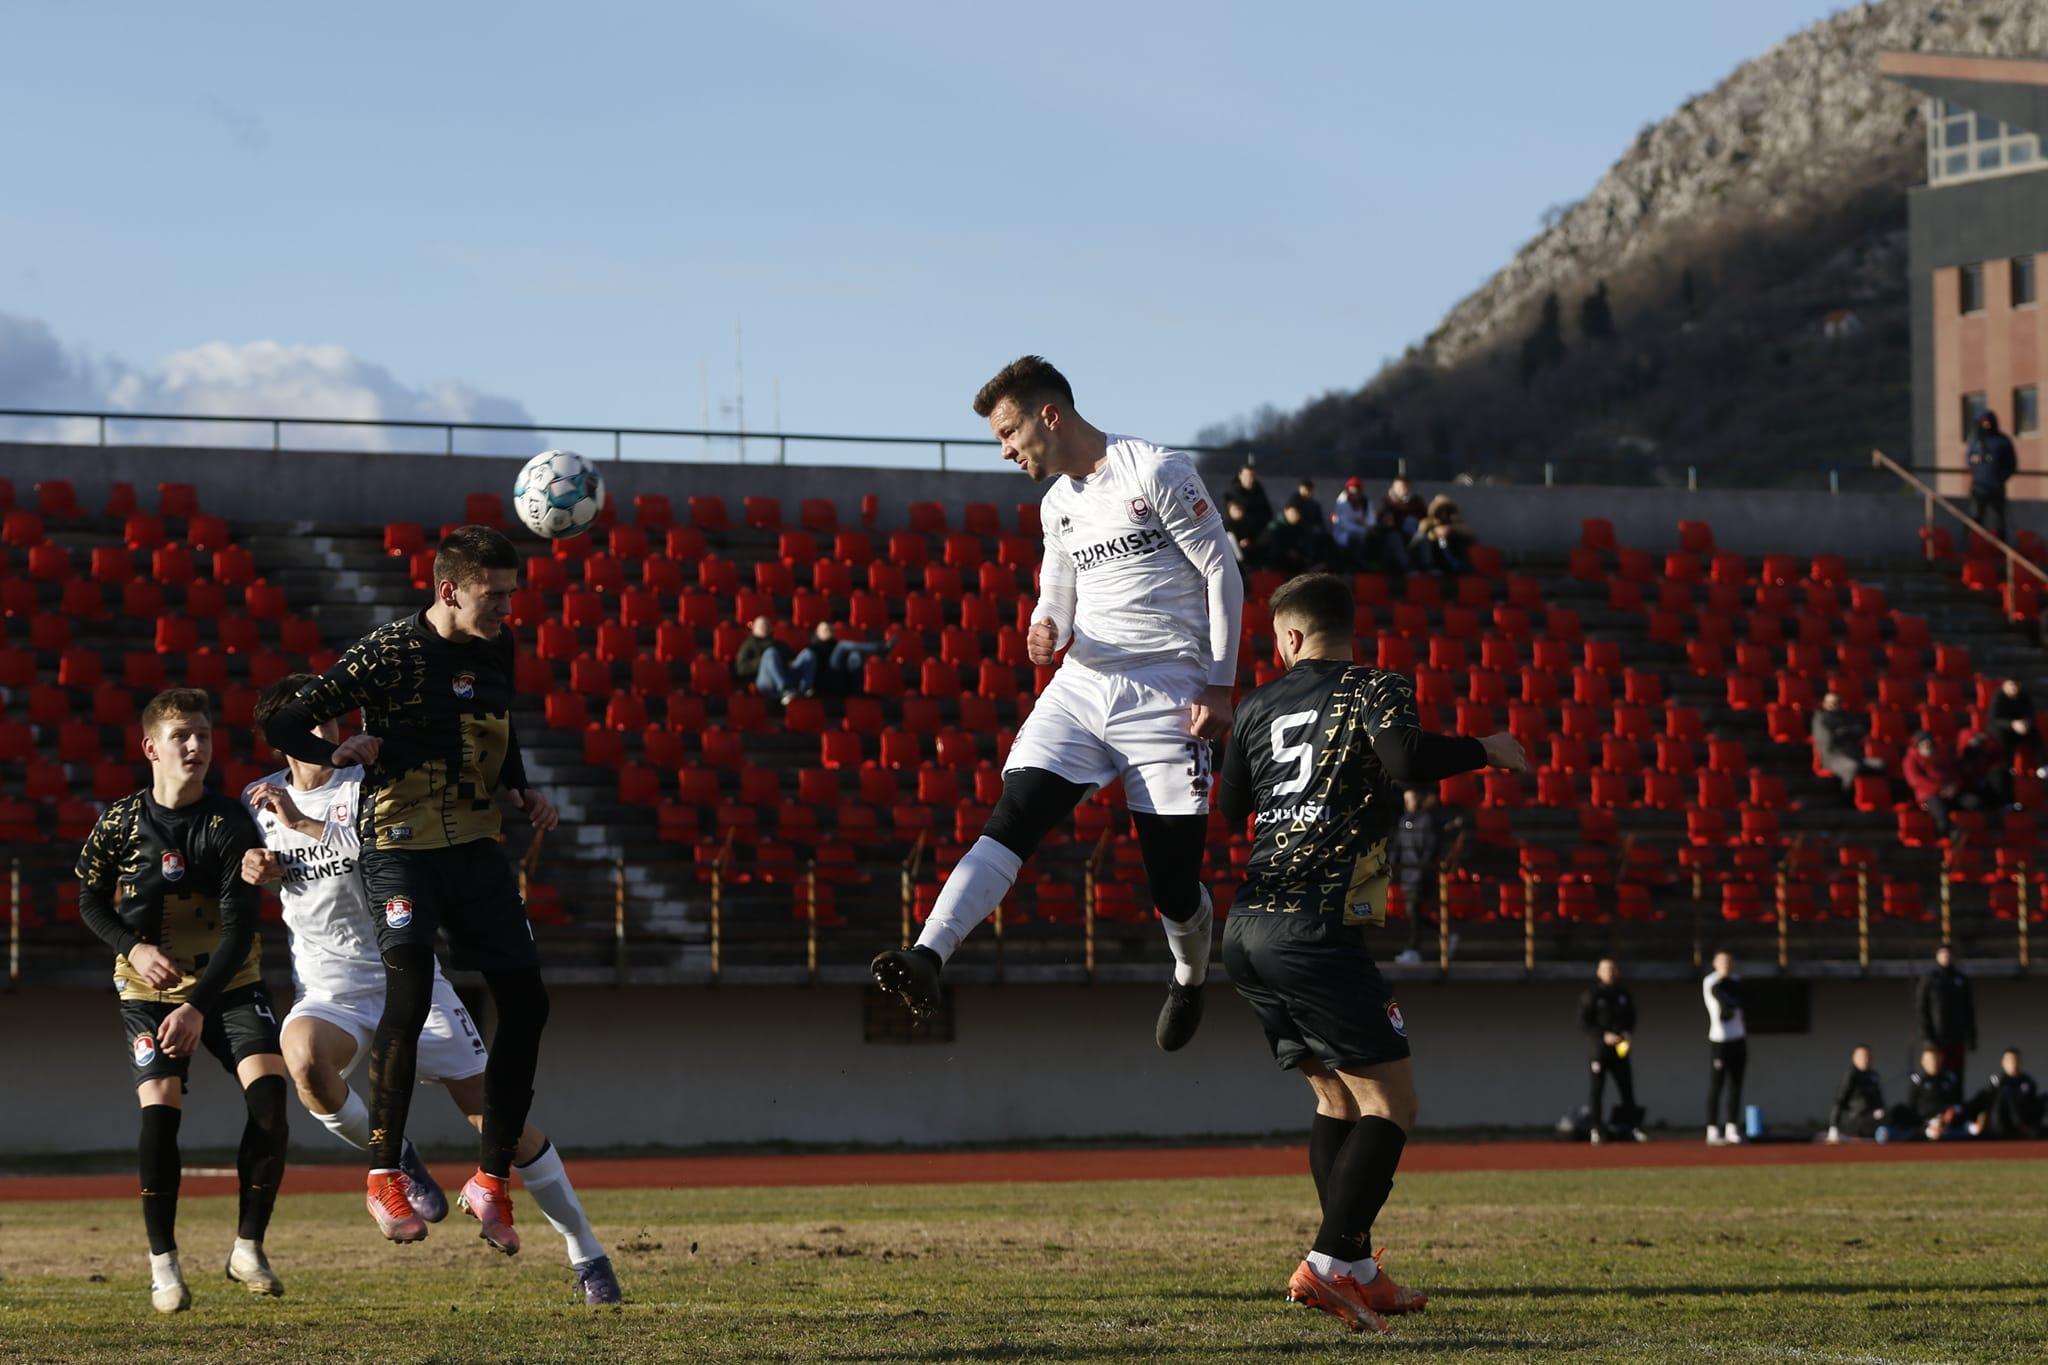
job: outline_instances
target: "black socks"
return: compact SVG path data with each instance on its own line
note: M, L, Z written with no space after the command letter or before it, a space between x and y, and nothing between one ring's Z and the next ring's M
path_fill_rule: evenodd
M1405 1131L1388 1119L1370 1115L1360 1119L1338 1148L1325 1178L1324 1219L1311 1249L1338 1260L1357 1261L1370 1258L1372 1225L1391 1192L1394 1174L1405 1144Z
M486 1069L479 1163L481 1171L502 1178L509 1177L513 1156L531 1108L540 1041L549 1013L549 999L537 968L486 974L497 1018Z
M181 1168L178 1135L182 1114L178 1106L150 1105L142 1107L138 1150L140 1185L144 1221L152 1254L163 1254L176 1251L175 1226Z
M402 1152L406 1122L416 1078L417 1043L432 1004L434 957L429 945L400 945L384 953L387 989L383 1012L372 1038L369 1060L370 1168L397 1170Z
M260 1242L265 1235L285 1168L288 1137L285 1077L262 1075L244 1089L248 1117L239 1149L240 1205L237 1237Z
M1309 1143L1310 1166L1320 1208L1325 1207L1326 1191L1330 1169L1338 1151L1357 1126L1358 1120L1343 1119L1318 1113L1313 1119Z

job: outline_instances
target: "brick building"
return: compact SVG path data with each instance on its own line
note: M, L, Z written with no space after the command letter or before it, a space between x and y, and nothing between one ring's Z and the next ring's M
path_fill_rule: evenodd
M1928 179L1909 198L1909 260L1913 362L1913 463L1920 468L1957 469L1978 412L1989 406L2015 442L2021 473L2010 489L2015 497L2048 497L2048 452L2041 435L2040 388L2048 362L2048 312L2039 307L2040 262L2048 250L2048 89L2048 61L1894 52L1880 57L1880 71L1926 97ZM1962 492L1968 480L1955 474L1940 480L1944 491Z

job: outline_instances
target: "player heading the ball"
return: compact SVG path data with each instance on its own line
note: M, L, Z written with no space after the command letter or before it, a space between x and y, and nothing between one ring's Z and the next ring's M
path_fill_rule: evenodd
M433 600L425 609L380 627L348 648L333 666L271 714L263 730L268 743L287 756L324 769L363 766L360 869L373 913L386 982L383 1008L371 1041L368 1207L383 1234L394 1241L421 1241L427 1230L411 1204L401 1162L420 1034L434 1003L435 933L446 928L457 964L482 972L499 1019L486 1071L478 1171L457 1201L480 1222L484 1240L511 1255L520 1247L507 1182L529 1109L548 1001L514 869L497 839L502 824L495 797L501 790L528 815L538 836L558 823L554 807L528 780L511 716L514 644L504 625L520 572L513 543L493 528L457 527L441 540L433 563ZM364 730L337 747L316 733L320 726L360 708Z
M1148 880L1176 966L1155 1032L1158 1045L1169 1052L1185 1046L1198 1027L1211 944L1213 906L1200 880L1210 788L1211 743L1227 735L1232 714L1243 584L1217 508L1186 454L1098 429L1079 415L1068 379L1040 356L1027 355L1006 366L979 391L973 406L1001 443L1003 456L1035 481L1050 481L1040 506L1045 549L1026 653L1041 668L1068 652L1023 725L1007 758L1001 796L980 836L948 877L914 947L882 952L871 964L877 982L922 1017L938 1004L940 969L962 939L998 905L1041 840L1094 789L1120 779L1135 824Z
M261 844L254 823L239 804L203 785L214 754L210 702L203 690L174 688L155 696L141 711L142 750L152 769L150 786L109 804L90 831L77 860L80 918L116 955L114 976L141 1113L139 1156L143 1218L150 1246L153 1306L162 1313L182 1311L192 1303L178 1257L175 1226L182 1168L178 1137L190 1060L203 1047L238 1081L248 1113L237 1160L241 1194L237 1238L226 1264L227 1277L264 1296L284 1292L264 1255L263 1242L285 1166L288 1130L283 1062L275 1016L260 977L260 893L240 879L242 855Z

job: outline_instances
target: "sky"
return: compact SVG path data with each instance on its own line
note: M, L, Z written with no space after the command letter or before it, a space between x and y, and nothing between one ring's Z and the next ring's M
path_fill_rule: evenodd
M1172 442L1242 414L1361 384L1534 236L1545 208L1583 195L1639 131L1837 5L1785 0L1652 7L1627 0L1297 3L939 3L615 4L73 5L37 0L0 9L0 392L0 405L731 428L792 430L959 438L987 434L968 404L982 380L1018 353L1043 352L1070 376L1081 412L1108 428Z

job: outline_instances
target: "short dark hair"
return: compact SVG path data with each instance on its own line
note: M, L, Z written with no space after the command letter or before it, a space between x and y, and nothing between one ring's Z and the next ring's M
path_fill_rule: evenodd
M263 690L253 708L253 721L259 735L264 734L272 717L296 697L303 687L317 680L316 674L301 672L287 675Z
M156 694L144 707L140 716L140 728L144 736L149 736L164 719L177 715L205 715L210 722L212 717L210 697L206 691L192 688L172 688Z
M1005 366L978 391L972 407L977 416L987 418L1005 398L1015 399L1021 406L1028 404L1035 406L1046 398L1056 397L1071 409L1074 403L1073 389L1061 372L1041 356L1033 354L1023 356Z
M1276 620L1284 614L1299 618L1308 636L1348 636L1353 632L1355 607L1351 586L1342 578L1328 573L1308 573L1293 578L1274 591L1269 600L1270 615Z
M471 524L457 527L444 536L437 547L433 566L434 582L451 581L461 587L481 581L491 569L518 569L520 561L516 548L505 535L491 527Z

